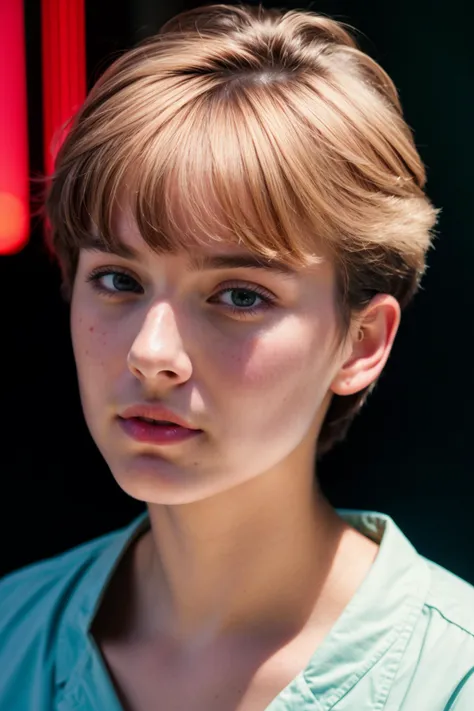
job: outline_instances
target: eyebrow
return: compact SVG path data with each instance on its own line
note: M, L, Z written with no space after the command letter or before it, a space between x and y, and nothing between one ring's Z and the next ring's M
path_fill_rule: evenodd
M191 254L189 258L189 271L215 270L233 268L242 268L264 270L277 273L287 277L292 277L296 276L296 270L286 263L278 260L268 260L256 254L227 254L215 255L197 252ZM87 242L83 244L83 249L114 255L135 261L141 261L141 254L132 247L117 239L114 245L109 245L92 234Z
M232 268L243 268L265 270L278 273L287 276L293 276L297 273L293 268L283 262L275 260L266 260L258 255L248 254L225 254L219 255L193 254L190 258L190 266L191 270L221 269Z

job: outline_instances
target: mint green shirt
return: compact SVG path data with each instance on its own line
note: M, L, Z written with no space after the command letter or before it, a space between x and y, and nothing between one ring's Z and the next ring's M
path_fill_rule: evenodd
M347 607L307 665L264 711L451 711L474 711L474 587L432 562L419 555L390 517L379 513L339 510L340 516L370 538L380 543L380 550L370 571ZM127 547L150 523L146 512L125 528L101 537L54 557L11 573L0 582L0 711L121 711L121 707L99 650L88 632L109 580ZM166 711L157 697L156 711Z

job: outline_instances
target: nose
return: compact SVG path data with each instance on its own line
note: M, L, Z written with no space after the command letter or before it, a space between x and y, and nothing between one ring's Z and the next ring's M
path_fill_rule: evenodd
M133 342L127 357L127 364L133 375L142 381L151 380L156 381L161 379L172 384L178 384L186 381L190 378L192 371L191 361L183 346L175 315L170 305L166 303L159 303L149 310L139 332Z

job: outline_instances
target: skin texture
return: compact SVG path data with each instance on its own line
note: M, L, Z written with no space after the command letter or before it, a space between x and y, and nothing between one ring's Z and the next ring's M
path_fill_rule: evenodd
M122 241L139 252L136 261L88 249L81 252L71 306L71 330L84 414L89 429L119 486L132 497L147 502L152 527L133 547L107 593L96 634L130 708L147 708L145 697L134 696L134 689L152 689L155 682L166 696L166 679L173 679L169 703L186 703L186 679L194 708L198 708L199 679L207 680L202 699L203 708L213 708L205 689L232 688L231 670L217 661L231 658L239 693L217 704L218 709L233 708L260 708L302 667L351 598L373 563L378 547L342 521L320 493L313 471L317 437L333 392L343 395L359 391L377 378L386 362L400 321L398 303L390 296L377 296L342 338L337 319L334 268L328 260L289 276L248 268L191 271L189 253L158 255L147 247L128 211L116 210L115 229ZM186 442L161 446L138 443L123 432L116 417L132 404L154 401L166 406L203 432ZM251 678L277 655L282 672L262 682L267 691L245 697ZM202 254L246 254L240 246L208 241ZM95 291L89 277L95 269L126 272L127 278L106 273L98 282L114 294L110 297ZM247 292L256 288L274 299L267 307L260 295ZM134 673L129 650L142 661ZM184 698L179 701L176 689L181 683ZM189 675L191 661L196 677Z
M81 255L72 304L72 333L85 416L93 436L119 483L130 495L155 503L180 504L208 498L280 465L305 440L306 448L312 451L329 389L342 357L332 359L337 339L333 272L327 263L308 273L288 280L277 273L245 269L188 273L186 255L160 257L150 252L135 229L119 223L119 233L129 245L141 248L142 261L136 264L87 251ZM116 427L115 416L129 404L156 399L204 431L201 437L178 447L155 449L135 445ZM112 299L97 294L85 280L93 267L128 268L145 294L120 293ZM217 296L220 289L233 284L238 288L261 287L279 299L277 305L264 309L263 299L254 296L253 303L261 309L255 316L233 315L230 308L236 291ZM244 252L233 247L212 247L213 253ZM100 282L113 289L113 276L105 276Z

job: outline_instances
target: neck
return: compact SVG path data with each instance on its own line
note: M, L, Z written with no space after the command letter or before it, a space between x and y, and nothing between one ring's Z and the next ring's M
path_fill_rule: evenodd
M199 648L224 635L292 636L309 621L334 569L334 561L345 531L349 528L334 512L316 487L312 460L304 470L268 472L240 486L211 498L189 504L173 506L149 505L151 531L141 540L140 581L135 608L140 611L136 623L145 635L165 636L187 647Z

